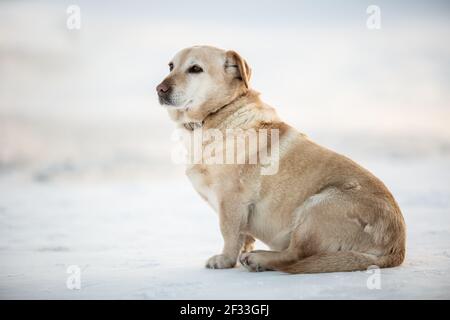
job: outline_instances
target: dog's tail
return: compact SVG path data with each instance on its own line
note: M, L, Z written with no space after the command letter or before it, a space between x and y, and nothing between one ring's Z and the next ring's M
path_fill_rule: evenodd
M404 251L403 251L389 255L378 257L372 255L351 251L340 251L336 252L316 254L294 262L276 264L272 266L276 270L294 274L301 273L314 273L337 272L342 272L364 270L373 265L377 266L381 268L398 266L403 262L404 258Z

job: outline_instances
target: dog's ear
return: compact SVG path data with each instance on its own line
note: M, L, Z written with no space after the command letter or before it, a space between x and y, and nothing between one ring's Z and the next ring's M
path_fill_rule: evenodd
M251 70L248 64L237 52L233 51L226 51L226 57L225 68L227 72L234 73L236 78L238 78L242 80L247 89L249 88L249 82L251 75Z

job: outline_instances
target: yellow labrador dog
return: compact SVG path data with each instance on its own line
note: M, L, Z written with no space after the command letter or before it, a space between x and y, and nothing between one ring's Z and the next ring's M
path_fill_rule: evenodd
M207 160L214 154L210 152L211 146L202 140L199 148L207 153L196 162L188 165L186 172L194 187L218 214L224 243L222 252L211 257L206 263L207 268L220 269L234 267L238 261L250 271L277 270L290 273L310 273L364 270L373 265L381 267L393 267L401 264L405 256L405 224L399 207L392 195L381 181L365 169L346 157L316 144L278 118L273 108L261 101L258 93L249 88L251 70L246 62L236 51L227 51L208 46L195 46L178 52L169 64L170 74L156 87L160 103L166 107L170 116L188 136L194 136L198 132L208 132L212 130L227 136L234 130L240 132L264 132L267 136L264 144L257 144L258 161L262 159L258 153L263 146L277 156L274 172L263 174L261 169L267 168L268 163L252 162L221 163ZM270 247L270 251L252 251L254 239L259 239ZM255 151L245 144L243 148L249 152L244 158L246 162Z

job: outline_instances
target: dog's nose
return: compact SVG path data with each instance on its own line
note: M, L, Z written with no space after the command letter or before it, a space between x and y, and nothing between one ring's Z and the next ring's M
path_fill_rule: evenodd
M171 87L165 83L163 82L157 86L156 90L159 96L165 95L170 91Z

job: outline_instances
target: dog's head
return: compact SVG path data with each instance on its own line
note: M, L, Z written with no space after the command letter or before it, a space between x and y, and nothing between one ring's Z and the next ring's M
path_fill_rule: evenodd
M180 50L169 63L170 74L156 87L159 98L160 104L166 107L174 121L181 122L202 121L206 116L232 101L249 89L249 82L251 71L246 61L235 51L228 51L208 46L196 46Z

